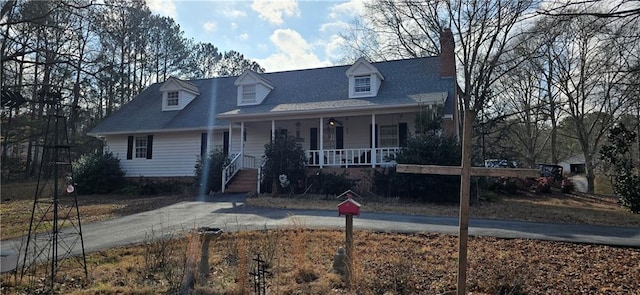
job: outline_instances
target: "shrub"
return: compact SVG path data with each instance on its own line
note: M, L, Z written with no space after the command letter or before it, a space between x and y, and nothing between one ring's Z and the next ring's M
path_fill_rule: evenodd
M198 189L200 194L205 194L211 191L216 192L221 191L222 187L222 173L225 166L230 162L227 156L219 149L211 151L205 159L199 158L195 166L196 182L196 186Z
M612 166L608 175L612 178L613 187L615 194L619 196L619 202L624 206L628 208L634 213L640 213L640 174L634 169L631 152L631 146L636 140L637 135L634 131L629 130L622 124L618 124L610 129L608 136L608 145L603 146L601 150L601 159Z
M482 182L488 189L494 192L498 193L515 194L519 191L528 189L531 187L528 183L526 179L519 178L515 177L482 177L486 180Z
M307 179L307 183L310 187L309 192L312 193L328 195L338 195L352 188L357 184L357 180L349 179L348 175L345 171L340 175L332 173L324 173L321 171L316 174L311 176Z
M562 192L566 194L571 193L575 190L575 184L570 179L566 178L564 178L561 182L560 188Z
M551 193L552 181L550 177L539 177L537 180L536 187L535 189L536 193Z
M389 197L398 197L424 201L447 202L457 202L459 198L460 176L415 174L396 173L395 168L390 168L383 171L375 171L373 177L373 189L376 194ZM417 136L409 139L406 147L401 150L395 158L397 163L406 164L441 165L460 166L461 148L455 137L438 135L431 133Z
M306 156L304 151L300 145L294 139L289 137L280 130L276 131L277 136L270 143L265 145L265 151L264 158L265 162L264 169L264 187L269 191L272 187L276 187L278 193L302 192L305 186L304 182L305 176ZM281 178L286 181L280 181Z
M121 169L119 160L111 153L101 154L97 153L82 155L78 160L74 161L72 165L74 173L74 181L77 185L77 190L79 194L97 194L110 193L119 189L125 184L124 171Z

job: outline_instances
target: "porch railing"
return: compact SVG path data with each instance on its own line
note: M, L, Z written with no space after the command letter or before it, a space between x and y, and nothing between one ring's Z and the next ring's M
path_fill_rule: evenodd
M237 154L233 156L233 157L229 164L223 169L222 176L222 191L224 194L226 186L230 181L237 173L240 170L246 168L255 169L257 165L256 157L248 155Z
M375 159L372 159L372 148L340 149L326 149L322 151L323 166L345 166L343 167L355 166L376 165L393 165L396 163L391 160L397 153L400 149L400 147L389 147L385 148L375 148ZM321 154L321 150L309 150L307 153L308 166L320 166Z
M232 159L228 165L223 169L222 174L222 187L221 189L224 194L225 190L227 184L237 173L242 167L240 167L242 163L239 163L239 159L243 159L244 162L244 157L241 157L241 154L236 154Z

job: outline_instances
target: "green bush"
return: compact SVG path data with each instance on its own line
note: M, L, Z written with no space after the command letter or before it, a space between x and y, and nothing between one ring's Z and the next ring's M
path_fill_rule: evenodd
M615 194L619 197L619 201L623 206L628 208L634 213L640 213L640 176L633 165L631 148L637 137L635 132L626 128L623 124L618 124L609 130L608 139L608 144L603 146L601 150L601 159L610 165L610 169L609 175L612 179L612 182Z
M276 130L277 137L270 143L265 145L265 154L264 158L265 162L264 169L264 177L263 181L265 190L270 191L272 187L276 187L278 193L291 193L293 192L300 193L304 191L305 186L304 182L305 178L306 156L304 151L294 138L289 137L280 130Z
M119 159L115 157L112 153L98 154L100 153L92 153L81 156L78 160L74 161L72 165L74 173L74 181L76 184L78 194L101 194L110 193L120 189L125 184L124 171L121 169Z
M230 161L220 148L210 152L205 159L199 158L195 166L196 182L196 186L200 194L205 194L211 191L216 192L221 191L222 187L222 174L224 167L228 165Z
M339 195L344 192L353 188L357 184L357 180L349 179L348 175L345 171L340 175L332 173L324 173L321 171L316 174L311 176L307 180L307 185L310 186L309 192L311 193L329 195Z
M383 171L375 171L373 177L373 189L376 194L389 197L398 197L426 202L455 202L459 201L460 176L396 173L395 168L390 168ZM438 165L460 166L461 148L459 143L454 137L430 133L410 138L407 143L407 147L403 148L395 157L396 163L405 164Z

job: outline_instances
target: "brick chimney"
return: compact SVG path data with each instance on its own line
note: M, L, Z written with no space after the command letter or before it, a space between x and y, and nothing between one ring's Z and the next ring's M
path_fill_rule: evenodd
M447 77L453 77L456 75L455 56L455 47L454 38L451 29L447 28L440 33L440 50L441 48L440 57L440 74L442 78Z

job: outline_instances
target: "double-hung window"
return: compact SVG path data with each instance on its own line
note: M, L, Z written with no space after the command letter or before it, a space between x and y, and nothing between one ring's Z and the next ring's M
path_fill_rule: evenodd
M172 92L167 92L167 106L171 107L172 106L178 106L179 104L179 92L177 91L170 91Z
M397 147L398 145L398 129L397 125L382 125L384 126L380 126L379 133L379 141L380 147Z
M256 102L256 85L243 85L242 88L242 102L245 103L252 103Z
M354 91L356 94L365 93L369 93L371 90L371 78L370 74L365 76L356 76L354 77L355 81L355 87Z
M147 158L148 138L147 136L140 136L135 138L135 158Z

